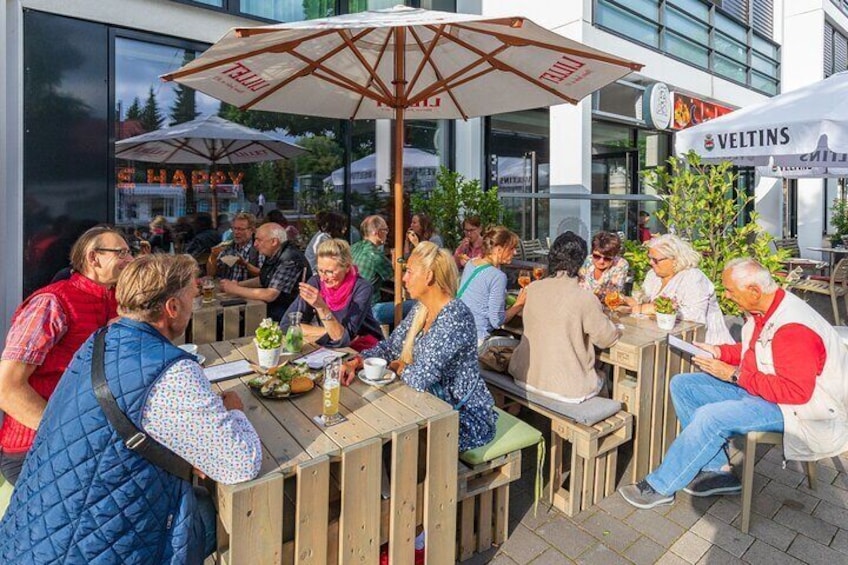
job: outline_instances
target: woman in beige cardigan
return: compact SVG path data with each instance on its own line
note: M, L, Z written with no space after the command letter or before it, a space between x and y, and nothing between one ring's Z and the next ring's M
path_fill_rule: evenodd
M556 239L549 252L549 276L528 286L523 316L523 336L512 357L508 370L518 384L524 386L529 390L560 401L578 403L599 394L604 381L595 369L595 347L606 348L614 344L621 333L603 312L600 303L591 291L580 287L577 274L587 254L586 241L571 232L566 232Z

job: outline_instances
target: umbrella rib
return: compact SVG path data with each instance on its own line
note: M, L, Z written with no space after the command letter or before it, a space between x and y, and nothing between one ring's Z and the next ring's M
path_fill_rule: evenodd
M227 57L223 59L210 62L193 68L180 70L162 75L162 80L167 81L172 81L176 79L191 75L221 66L226 65L268 52L287 52L297 47L302 43L328 35L333 33L333 30L322 30L320 32L294 40L286 41L277 45L263 47L263 48Z
M328 79L319 75L315 71L319 69L328 73L337 75L338 82L328 81L347 90L359 92L361 87L354 82L338 74L322 65L323 62L344 50L347 46L343 44L336 47L317 60L312 60L291 48L289 54L305 63L305 67L285 80L267 90L252 100L241 106L240 109L246 110L251 108L261 101L289 85L291 83L300 78L310 75L323 80ZM354 37L357 41L374 30L368 29Z
M377 58L375 65L375 68L379 67L380 63L387 50L391 40L392 34L388 33L386 36ZM360 108L365 99L365 95L362 95L356 105L350 119L355 119L355 117L358 113ZM370 90L371 84L371 80L370 78L366 85L366 89Z
M430 56L435 48L441 35L443 35L444 25L441 25L435 35L432 41L426 50L424 57L407 89L407 93L411 92L420 75L423 71L426 62L428 61L439 81L443 81L443 76L437 65L432 60ZM468 115L464 110L453 92L450 88L446 87L445 90L464 120L468 120ZM423 49L424 45L422 40L413 28L410 28L410 32L417 44Z
M368 88L370 89L370 84L375 81L386 97L391 97L392 96L387 86L376 72L376 69L370 65L356 45L344 32L346 30L339 30L339 34L342 40L364 68L367 70L370 76Z
M489 63L494 69L515 74L530 83L572 104L577 104L576 100L545 84L497 58L497 55L513 45L506 43L489 53L483 51L454 36L446 35L445 38L481 57L479 61L470 65L440 83L434 83L429 90L427 88L413 100L417 101L433 95L434 91L458 86L465 83L468 79L461 80L451 85L451 80L483 62Z
M641 69L644 65L603 54L594 53L573 48L566 47L502 33L494 31L484 31L456 22L455 27L471 32L491 36L500 40L508 46L533 46L554 51L565 54L578 56L620 66L628 67L632 70L637 71ZM450 36L449 39L459 42L457 38Z

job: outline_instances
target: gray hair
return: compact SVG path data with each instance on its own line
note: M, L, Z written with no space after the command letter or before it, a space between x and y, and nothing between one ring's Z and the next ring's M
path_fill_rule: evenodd
M387 225L386 221L379 215L369 215L361 222L360 229L362 236L367 237L377 234L382 225Z
M281 244L287 242L287 233L285 229L280 225L276 223L271 222L263 224L258 228L263 231L263 233L268 235L269 237L278 239Z
M702 258L700 253L693 248L691 244L674 234L669 233L654 237L644 244L649 248L654 249L673 261L674 269L676 273L691 268L696 268L699 264Z
M733 259L726 263L724 270L728 272L732 280L741 286L756 286L764 293L772 293L777 291L778 285L775 281L771 273L760 263L754 259L749 257L742 257Z

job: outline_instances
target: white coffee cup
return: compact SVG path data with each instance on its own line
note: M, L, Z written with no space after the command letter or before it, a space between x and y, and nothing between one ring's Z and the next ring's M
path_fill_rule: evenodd
M198 351L198 346L194 344L188 343L189 344L185 344L178 346L178 347L188 353L196 356Z
M387 369L387 361L383 359L372 357L364 360L363 365L365 376L368 380L377 381L382 379Z

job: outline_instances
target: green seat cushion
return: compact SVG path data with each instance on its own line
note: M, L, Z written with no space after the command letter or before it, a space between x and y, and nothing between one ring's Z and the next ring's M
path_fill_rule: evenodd
M1 476L0 479L0 520L4 515L11 498L13 487L10 483L6 482Z
M539 444L542 439L542 433L538 430L507 412L495 407L494 409L498 415L496 427L496 433L494 439L488 443L460 454L460 459L467 464L475 465L498 458L514 451Z

